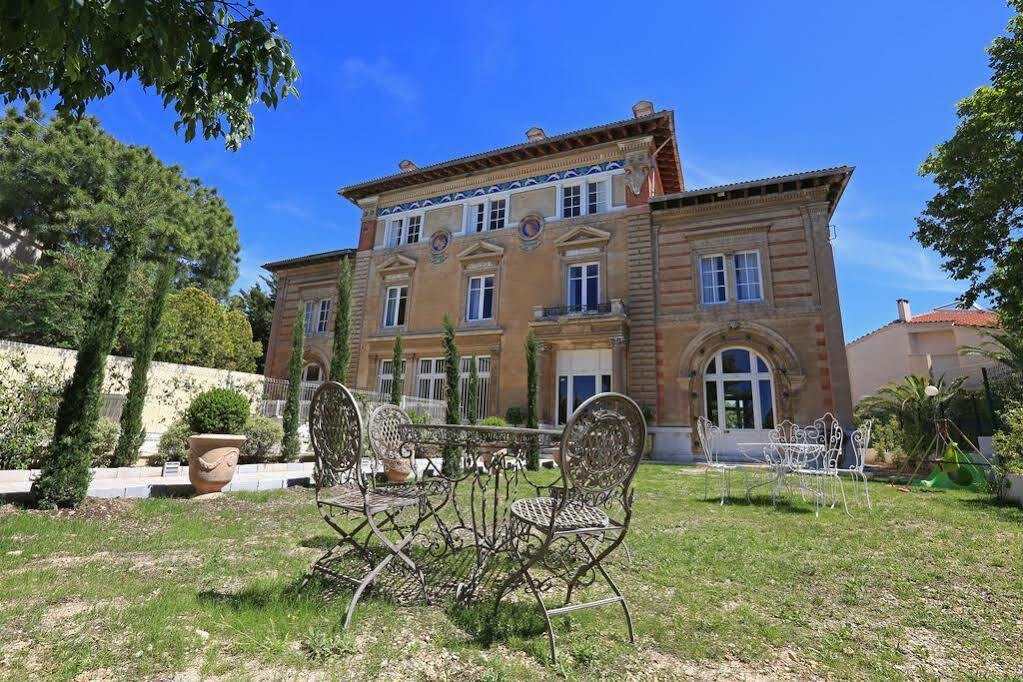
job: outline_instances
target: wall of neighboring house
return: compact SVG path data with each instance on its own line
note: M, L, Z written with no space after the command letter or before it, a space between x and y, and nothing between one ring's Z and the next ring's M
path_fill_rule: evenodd
M978 328L953 325L949 323L905 323L895 322L849 344L847 349L854 403L870 395L886 384L901 381L907 374L931 375L937 378L943 375L950 379L961 376L967 377L964 387L973 390L982 388L982 368L994 368L998 363L982 357L965 356L960 352L963 347L984 345L987 339Z
M848 344L846 351L849 367L853 401L857 403L891 381L900 379L910 372L910 343L906 325L894 323Z

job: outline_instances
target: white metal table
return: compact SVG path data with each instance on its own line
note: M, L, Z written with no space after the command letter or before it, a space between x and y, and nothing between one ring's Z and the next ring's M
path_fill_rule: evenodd
M816 465L826 448L825 444L813 443L781 442L748 442L737 444L740 450L746 458L753 461L766 463L771 473L769 480L763 485L771 485L772 504L776 504L777 495L787 483L789 474ZM758 451L763 452L763 460L759 459L752 454Z

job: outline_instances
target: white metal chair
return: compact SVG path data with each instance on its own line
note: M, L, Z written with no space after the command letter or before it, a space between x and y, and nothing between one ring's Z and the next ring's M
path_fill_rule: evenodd
M745 469L735 464L721 461L719 451L722 435L721 429L704 416L700 416L697 421L697 431L700 442L703 449L706 463L705 474L705 499L709 497L709 479L712 472L718 476L720 499L720 505L724 504L726 497L731 497L731 472L740 471L743 475L745 483L747 500L750 496L750 488L748 474Z
M851 477L855 481L861 479L868 509L872 511L872 505L869 494L868 478L865 472L866 457L870 442L873 424L873 420L866 420L850 435L850 441L852 448L854 461L851 467L837 469L839 474Z
M813 425L805 430L807 440L816 439L817 443L824 447L816 466L808 466L808 462L796 470L800 478L801 491L809 490L814 495L815 513L818 517L822 506L834 507L837 503L836 489L841 495L845 512L850 515L844 489L839 472L839 463L843 453L844 431L840 422L829 412L814 421ZM812 482L812 486L805 485L807 481Z

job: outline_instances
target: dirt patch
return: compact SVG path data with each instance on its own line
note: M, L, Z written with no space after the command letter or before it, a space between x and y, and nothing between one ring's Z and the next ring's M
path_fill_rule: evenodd
M65 623L79 614L91 609L92 605L85 601L80 599L73 598L73 599L66 600L46 609L40 620L41 627L45 629L51 629L57 626Z

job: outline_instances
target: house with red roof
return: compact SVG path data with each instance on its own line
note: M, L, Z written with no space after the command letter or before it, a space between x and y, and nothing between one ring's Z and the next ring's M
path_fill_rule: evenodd
M982 368L995 366L995 362L984 357L962 355L961 350L966 346L984 345L988 340L984 333L998 328L997 314L975 305L967 308L952 303L922 314L913 316L908 299L897 299L898 316L895 320L847 344L846 350L854 404L883 386L911 374L953 377L966 376L965 388L976 389L982 386Z

